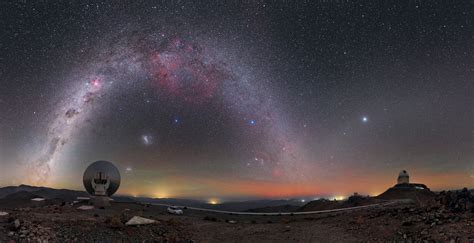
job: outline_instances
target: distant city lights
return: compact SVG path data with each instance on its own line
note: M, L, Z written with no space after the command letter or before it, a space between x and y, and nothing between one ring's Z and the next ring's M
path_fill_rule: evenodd
M220 201L218 199L212 198L213 199L209 199L208 203L212 205L216 205L220 203Z

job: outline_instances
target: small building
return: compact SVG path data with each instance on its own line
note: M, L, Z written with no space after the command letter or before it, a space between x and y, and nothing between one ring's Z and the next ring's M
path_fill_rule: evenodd
M409 175L406 170L402 170L399 174L397 181L397 184L409 184Z
M41 207L46 205L46 201L45 198L32 198L31 200L32 204L30 204L34 207Z

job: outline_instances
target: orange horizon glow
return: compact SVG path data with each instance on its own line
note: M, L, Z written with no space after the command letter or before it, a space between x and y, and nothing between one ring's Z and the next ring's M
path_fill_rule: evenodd
M278 182L247 179L236 179L224 180L217 178L198 178L187 176L168 176L155 183L140 185L132 182L123 181L120 189L117 194L126 195L159 198L200 198L211 203L219 203L224 198L289 198L308 197L312 198L316 197L335 198L339 200L346 198L356 192L362 195L376 196L382 193L389 188L396 184L396 179L398 172L394 175L381 174L370 177L357 177L346 175L342 176L344 180L336 178L332 181L284 182ZM431 190L436 191L458 189L465 187L474 187L474 181L470 176L459 172L453 172L435 173L423 171L418 171L409 179L413 183L421 183L427 185ZM57 188L70 188L82 190L80 186L57 183L46 185Z

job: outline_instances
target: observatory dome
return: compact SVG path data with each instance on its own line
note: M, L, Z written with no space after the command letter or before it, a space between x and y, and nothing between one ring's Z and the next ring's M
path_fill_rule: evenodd
M409 175L407 171L406 170L402 170L399 174L397 181L398 184L409 184Z

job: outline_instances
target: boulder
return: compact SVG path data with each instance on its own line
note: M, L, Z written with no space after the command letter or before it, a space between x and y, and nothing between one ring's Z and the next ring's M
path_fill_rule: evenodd
M19 229L21 225L20 221L21 220L18 219L14 220L12 225L14 229Z
M94 209L94 206L87 205L83 205L77 208L79 210L90 210Z
M156 220L149 219L138 216L135 216L132 218L127 222L126 221L126 225L130 226L139 225L143 225L152 224L156 222Z

